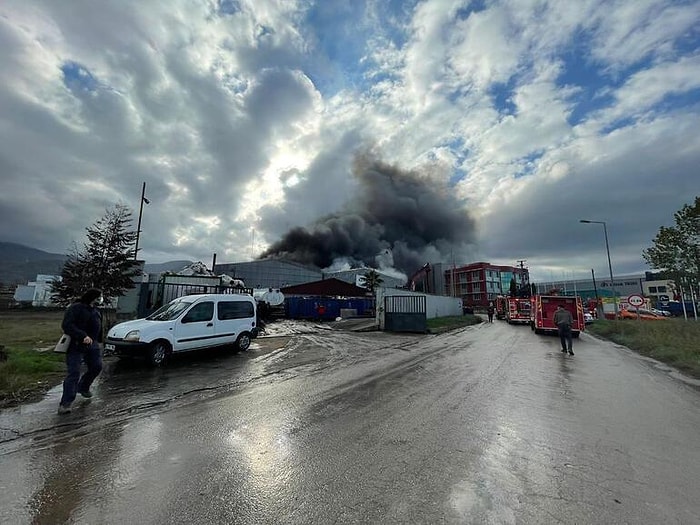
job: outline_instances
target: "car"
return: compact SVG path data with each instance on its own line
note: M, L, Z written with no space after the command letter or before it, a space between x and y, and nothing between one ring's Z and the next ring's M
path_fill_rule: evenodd
M652 307L651 312L657 315L660 315L664 317L670 317L672 313L666 310L662 310L653 308Z
M637 309L631 308L628 309L624 308L619 311L618 317L621 319L637 319L638 317L642 320L668 320L665 316L656 314L649 310L640 308L637 313Z
M584 322L587 326L588 325L594 322L595 318L590 312L584 312Z
M108 332L105 343L105 350L113 353L118 357L144 357L152 366L160 366L173 353L192 351L216 347L231 346L242 351L247 351L253 338L258 334L256 314L256 301L251 295L230 293L232 294L209 294L189 295L180 297L161 307L146 318L123 322L112 327Z

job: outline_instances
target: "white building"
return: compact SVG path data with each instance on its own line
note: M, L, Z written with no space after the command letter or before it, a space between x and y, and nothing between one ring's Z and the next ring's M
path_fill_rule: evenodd
M653 304L655 305L661 302L666 302L674 300L675 288L672 280L652 280L650 281L645 281L642 283L644 296L650 298Z
M58 305L51 300L51 285L54 280L60 281L62 276L52 275L38 274L35 281L31 281L26 285L18 285L13 297L15 301L21 304L26 304L30 303L34 307L52 307Z

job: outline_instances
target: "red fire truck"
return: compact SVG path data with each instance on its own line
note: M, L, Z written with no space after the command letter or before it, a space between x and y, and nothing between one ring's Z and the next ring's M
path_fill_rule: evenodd
M513 324L520 323L525 324L529 324L531 320L531 298L509 297L507 300L507 308L505 316L508 323Z
M508 306L507 303L507 297L503 296L497 296L495 300L495 305L494 303L495 308L496 318L502 320L506 318L506 314Z
M553 317L558 305L560 304L571 313L574 321L572 328L572 335L576 338L585 329L584 315L582 302L580 297L549 295L536 295L532 297L530 327L538 334L550 332L557 332L557 328L553 322Z

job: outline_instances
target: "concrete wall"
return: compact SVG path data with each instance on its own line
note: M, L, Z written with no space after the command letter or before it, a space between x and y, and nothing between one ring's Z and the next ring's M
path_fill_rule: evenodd
M426 296L426 315L427 319L450 316L463 315L461 298L450 297L433 295L392 288L379 288L376 293L377 299L376 318L380 330L384 330L384 297L391 296Z

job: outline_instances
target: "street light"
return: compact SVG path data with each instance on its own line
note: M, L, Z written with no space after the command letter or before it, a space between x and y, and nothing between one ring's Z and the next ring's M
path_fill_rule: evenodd
M602 224L604 229L605 240L607 256L613 296L615 319L619 318L618 317L618 309L617 298L615 290L615 286L611 262L610 254L607 231L606 222L604 221L585 220L581 219L579 223L596 224Z
M143 209L143 204L149 204L150 202L145 196L146 182L143 182L140 203L140 207L138 220L137 231L135 246L134 260L137 260L138 254L138 248L139 240L141 229L141 225Z

